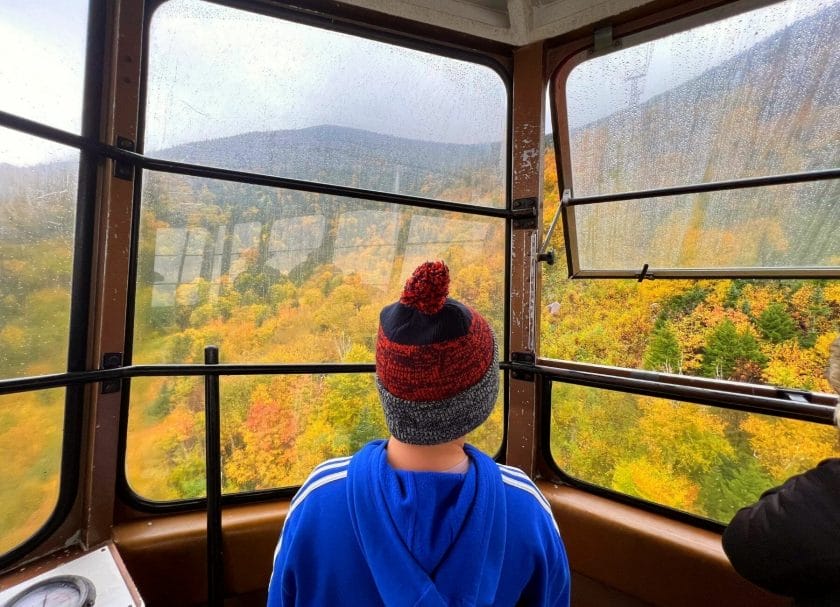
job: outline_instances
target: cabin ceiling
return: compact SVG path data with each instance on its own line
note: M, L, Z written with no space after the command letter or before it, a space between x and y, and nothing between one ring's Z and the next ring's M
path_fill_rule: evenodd
M634 8L647 4L649 0L341 0L344 3L411 20L517 46L552 37L604 20Z

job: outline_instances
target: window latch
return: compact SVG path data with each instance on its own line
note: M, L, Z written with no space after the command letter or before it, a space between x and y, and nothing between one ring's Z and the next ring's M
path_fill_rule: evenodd
M527 197L513 200L512 205L513 229L536 229L537 225L537 197Z
M807 404L812 402L811 398L812 396L810 392L806 391L784 388L777 388L777 394L781 397L797 403Z
M102 363L102 370L120 368L122 365L123 356L121 352L111 352L103 354ZM101 388L100 393L103 394L115 393L120 391L122 380L120 379L109 379L101 382Z
M114 159L114 167L113 171L114 177L124 180L131 181L134 177L134 164L125 160ZM119 149L131 152L135 151L135 142L127 137L117 136L116 147Z
M640 272L636 275L637 281L641 283L646 279L651 280L655 280L655 274L648 272L649 264L645 263L642 268Z
M511 373L511 377L517 380L534 382L534 376L533 368L535 365L535 354L531 352L511 352L511 362L513 366ZM519 368L524 366L524 370Z
M613 39L613 29L611 24L608 24L594 30L593 36L593 53L598 53L609 49L618 46L617 42Z

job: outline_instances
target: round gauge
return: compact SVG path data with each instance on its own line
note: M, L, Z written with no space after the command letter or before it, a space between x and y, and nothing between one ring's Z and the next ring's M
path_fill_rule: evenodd
M88 607L93 605L95 600L95 592L93 584L86 578L79 576L64 575L50 577L34 584L15 596L2 607Z

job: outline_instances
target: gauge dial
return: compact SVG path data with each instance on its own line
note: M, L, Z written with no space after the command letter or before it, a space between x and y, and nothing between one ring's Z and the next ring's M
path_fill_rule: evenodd
M84 577L66 575L50 577L30 586L10 600L2 607L89 607L94 604L95 592L92 583Z

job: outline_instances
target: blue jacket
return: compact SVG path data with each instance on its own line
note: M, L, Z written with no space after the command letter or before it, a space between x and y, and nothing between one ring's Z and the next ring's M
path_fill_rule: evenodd
M569 606L570 576L565 550L547 501L521 470L500 465L470 445L464 447L472 463L465 474L402 471L393 469L386 461L386 441L373 441L351 458L332 459L316 467L292 501L276 552L268 599L269 607L293 605L312 606L412 606L416 607L536 605Z

